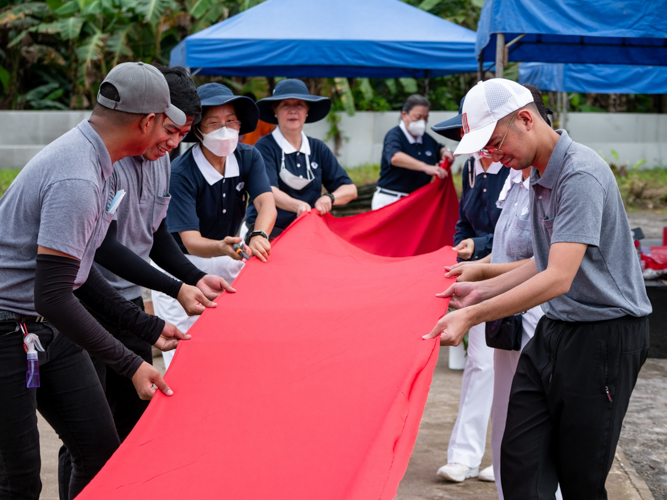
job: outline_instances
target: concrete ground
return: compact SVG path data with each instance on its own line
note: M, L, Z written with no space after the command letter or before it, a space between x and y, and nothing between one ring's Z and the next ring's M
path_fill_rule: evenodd
M633 395L621 438L621 445L633 462L628 461L620 446L607 483L610 500L637 500L666 499L667 483L667 360L650 359L645 366ZM462 371L448 369L448 348L442 348L416 443L407 471L396 495L396 500L428 500L463 499L489 500L497 498L495 484L472 479L460 484L449 483L434 476L437 469L446 462L446 448L456 417L458 409ZM45 421L40 417L39 422L41 439L43 491L40 499L45 500L57 500L57 455L61 442ZM481 467L491 465L490 445L487 440L487 449ZM644 480L635 471L635 465L654 490L653 496ZM155 360L156 367L163 369L162 358L158 355Z

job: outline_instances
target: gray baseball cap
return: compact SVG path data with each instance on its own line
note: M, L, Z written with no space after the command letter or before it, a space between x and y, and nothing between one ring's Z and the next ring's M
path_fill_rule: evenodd
M97 100L99 104L110 109L137 114L164 113L178 126L184 126L187 120L183 111L171 104L168 84L163 74L154 66L140 62L130 62L117 65L109 72L103 82L113 84L121 99L117 101L103 96L98 92Z

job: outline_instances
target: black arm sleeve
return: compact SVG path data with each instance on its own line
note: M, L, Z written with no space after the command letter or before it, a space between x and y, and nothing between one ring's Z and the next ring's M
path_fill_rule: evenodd
M167 229L165 220L163 219L158 229L153 235L154 239L153 245L150 253L150 257L158 266L189 285L195 286L200 279L207 274L199 269L187 259L171 234Z
M152 266L118 241L116 237L117 233L117 221L113 220L103 242L96 252L94 261L120 277L143 287L162 292L174 298L178 296L182 283L174 279ZM178 248L178 252L182 254Z
M40 254L36 256L35 287L34 294L36 311L47 319L56 329L123 376L132 377L143 361L140 357L129 350L102 327L73 295L73 287L79 268L79 261L66 257Z
M73 294L88 307L108 321L119 326L152 345L157 341L165 325L165 321L156 316L147 314L138 306L122 297L95 268L91 268L87 281L80 287Z

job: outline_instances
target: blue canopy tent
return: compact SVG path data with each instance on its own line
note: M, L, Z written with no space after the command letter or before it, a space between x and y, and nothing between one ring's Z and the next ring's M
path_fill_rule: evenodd
M497 40L508 46L508 61L644 65L667 65L667 0L638 1L598 0L560 0L551 2L530 0L487 0L483 7L477 31L476 56L484 61L499 61L496 50Z
M519 69L519 82L533 85L539 89L560 92L643 94L667 94L667 67L663 66L598 65L590 64L561 64L539 63L522 63Z
M474 53L476 33L397 0L268 0L255 7L185 38L171 53L170 65L187 67L201 75L314 77L425 77L477 71Z

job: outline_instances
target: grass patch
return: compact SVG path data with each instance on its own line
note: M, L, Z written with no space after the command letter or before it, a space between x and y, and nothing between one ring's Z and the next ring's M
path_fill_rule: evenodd
M16 177L20 171L20 169L0 169L0 196L2 196Z
M345 169L348 174L355 185L360 186L376 182L379 178L380 174L380 164L365 164L357 167L349 168Z
M663 212L667 212L667 168L659 168L639 170L640 169L617 169L612 166L612 170L614 170L621 195L627 210L632 212L650 210Z

